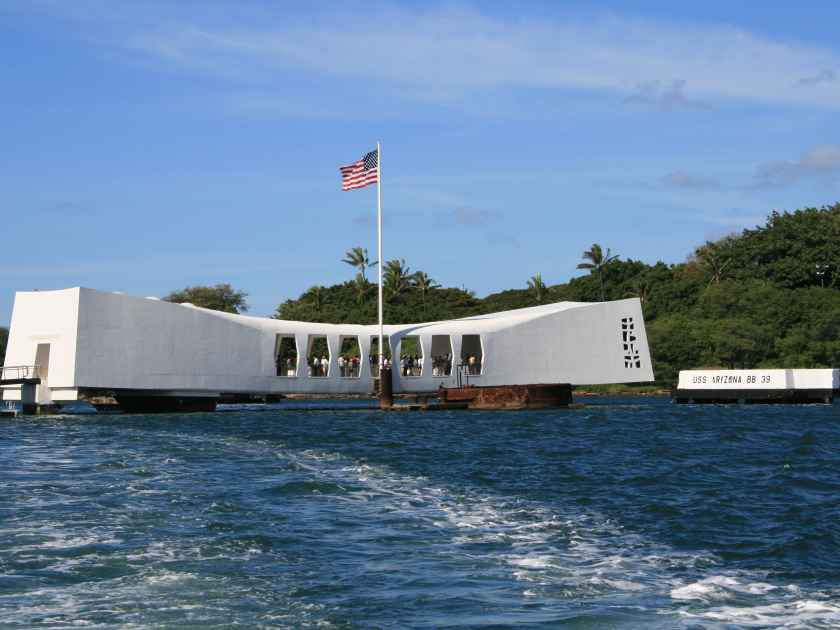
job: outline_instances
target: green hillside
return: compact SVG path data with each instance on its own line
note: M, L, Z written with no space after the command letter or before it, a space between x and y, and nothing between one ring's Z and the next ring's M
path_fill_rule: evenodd
M481 298L466 289L440 287L424 274L420 277L402 261L388 261L385 268L386 323L403 323L454 318L559 301L592 301L638 297L642 300L657 380L661 385L672 385L679 370L694 367L827 367L840 365L840 204L771 214L765 225L698 246L686 262L672 265L619 259L593 245L581 266L591 269L588 274L558 285L546 286L539 275L523 282L522 288L510 289ZM358 247L344 261L359 271L355 278L339 285L312 287L295 300L288 300L277 307L276 318L339 323L372 323L376 321L376 286L360 273L371 266Z

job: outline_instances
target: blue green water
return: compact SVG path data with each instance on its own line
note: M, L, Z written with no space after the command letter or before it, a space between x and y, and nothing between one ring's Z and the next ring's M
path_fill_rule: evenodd
M627 628L840 627L840 406L676 406L663 399L593 400L585 409L518 412L382 413L367 411L238 410L210 414L40 417L0 421L0 628L239 627L343 628L532 627Z

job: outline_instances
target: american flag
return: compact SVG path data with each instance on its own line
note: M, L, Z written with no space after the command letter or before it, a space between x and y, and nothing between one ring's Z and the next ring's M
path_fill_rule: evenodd
M340 167L342 179L342 190L347 191L364 187L370 184L377 183L378 179L378 152L375 150L364 155L363 158L349 165Z

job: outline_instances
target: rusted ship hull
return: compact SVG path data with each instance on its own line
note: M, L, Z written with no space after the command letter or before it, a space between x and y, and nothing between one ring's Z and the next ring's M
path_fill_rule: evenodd
M442 388L439 392L439 399L443 405L464 406L470 409L533 409L557 407L564 407L572 404L572 390L570 384L532 384L528 385L476 386L469 385L458 388Z

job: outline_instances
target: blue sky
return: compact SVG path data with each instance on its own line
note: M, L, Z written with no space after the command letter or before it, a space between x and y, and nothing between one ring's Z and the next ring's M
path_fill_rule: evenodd
M663 2L395 3L317 3L317 10L286 2L15 0L0 3L0 40L6 62L0 66L0 205L4 219L0 274L0 324L10 318L14 291L82 286L159 296L188 285L228 282L249 292L252 314L262 315L314 284L330 284L352 278L353 270L339 261L347 249L359 245L375 250L375 188L342 194L337 169L383 141L384 258L400 257L448 286L465 286L481 294L522 286L537 271L551 284L576 276L581 253L595 241L625 257L679 263L702 241L758 224L771 211L840 201L840 45L836 42L839 2L685 3Z

